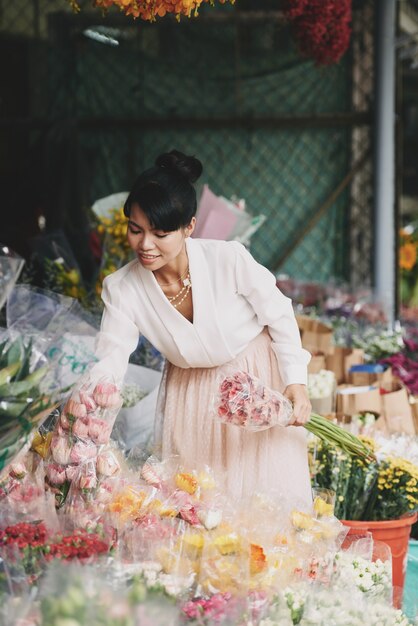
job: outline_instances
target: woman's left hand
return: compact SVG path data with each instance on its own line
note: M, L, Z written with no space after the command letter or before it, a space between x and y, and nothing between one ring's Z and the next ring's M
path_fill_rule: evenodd
M309 420L311 414L312 408L309 398L306 385L298 384L292 384L287 386L284 392L284 396L292 402L293 406L293 414L289 425L302 426Z

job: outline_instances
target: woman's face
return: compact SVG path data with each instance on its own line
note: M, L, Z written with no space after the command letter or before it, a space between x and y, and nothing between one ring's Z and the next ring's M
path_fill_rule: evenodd
M143 266L153 271L160 269L177 258L181 254L185 251L185 240L193 232L195 224L195 218L193 217L189 225L174 231L167 232L155 229L151 226L146 216L140 208L138 204L132 204L128 224L127 238L129 245L136 254L138 259Z

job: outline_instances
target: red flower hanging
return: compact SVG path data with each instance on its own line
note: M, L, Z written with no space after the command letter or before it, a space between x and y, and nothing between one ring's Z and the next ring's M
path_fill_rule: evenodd
M288 0L285 11L287 18L291 21L294 35L301 53L314 59L317 64L330 64L338 62L349 46L351 31L352 0Z

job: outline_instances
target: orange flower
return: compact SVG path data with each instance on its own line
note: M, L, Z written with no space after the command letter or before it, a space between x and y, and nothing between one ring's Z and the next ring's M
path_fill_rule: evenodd
M400 247L399 254L399 265L401 269L407 270L411 270L415 266L417 259L417 246L413 243L406 243Z
M255 575L259 573L265 569L267 565L267 561L266 556L262 547L262 546L255 544L250 544L250 571L251 575Z

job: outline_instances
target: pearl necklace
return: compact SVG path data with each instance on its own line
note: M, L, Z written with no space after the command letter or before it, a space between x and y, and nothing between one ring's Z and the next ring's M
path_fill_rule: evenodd
M192 285L190 277L190 273L188 273L186 277L183 281L183 286L179 292L173 296L166 296L168 300L175 308L179 307L182 303L188 296L190 291L191 291ZM177 303L176 301L181 297L181 298Z

